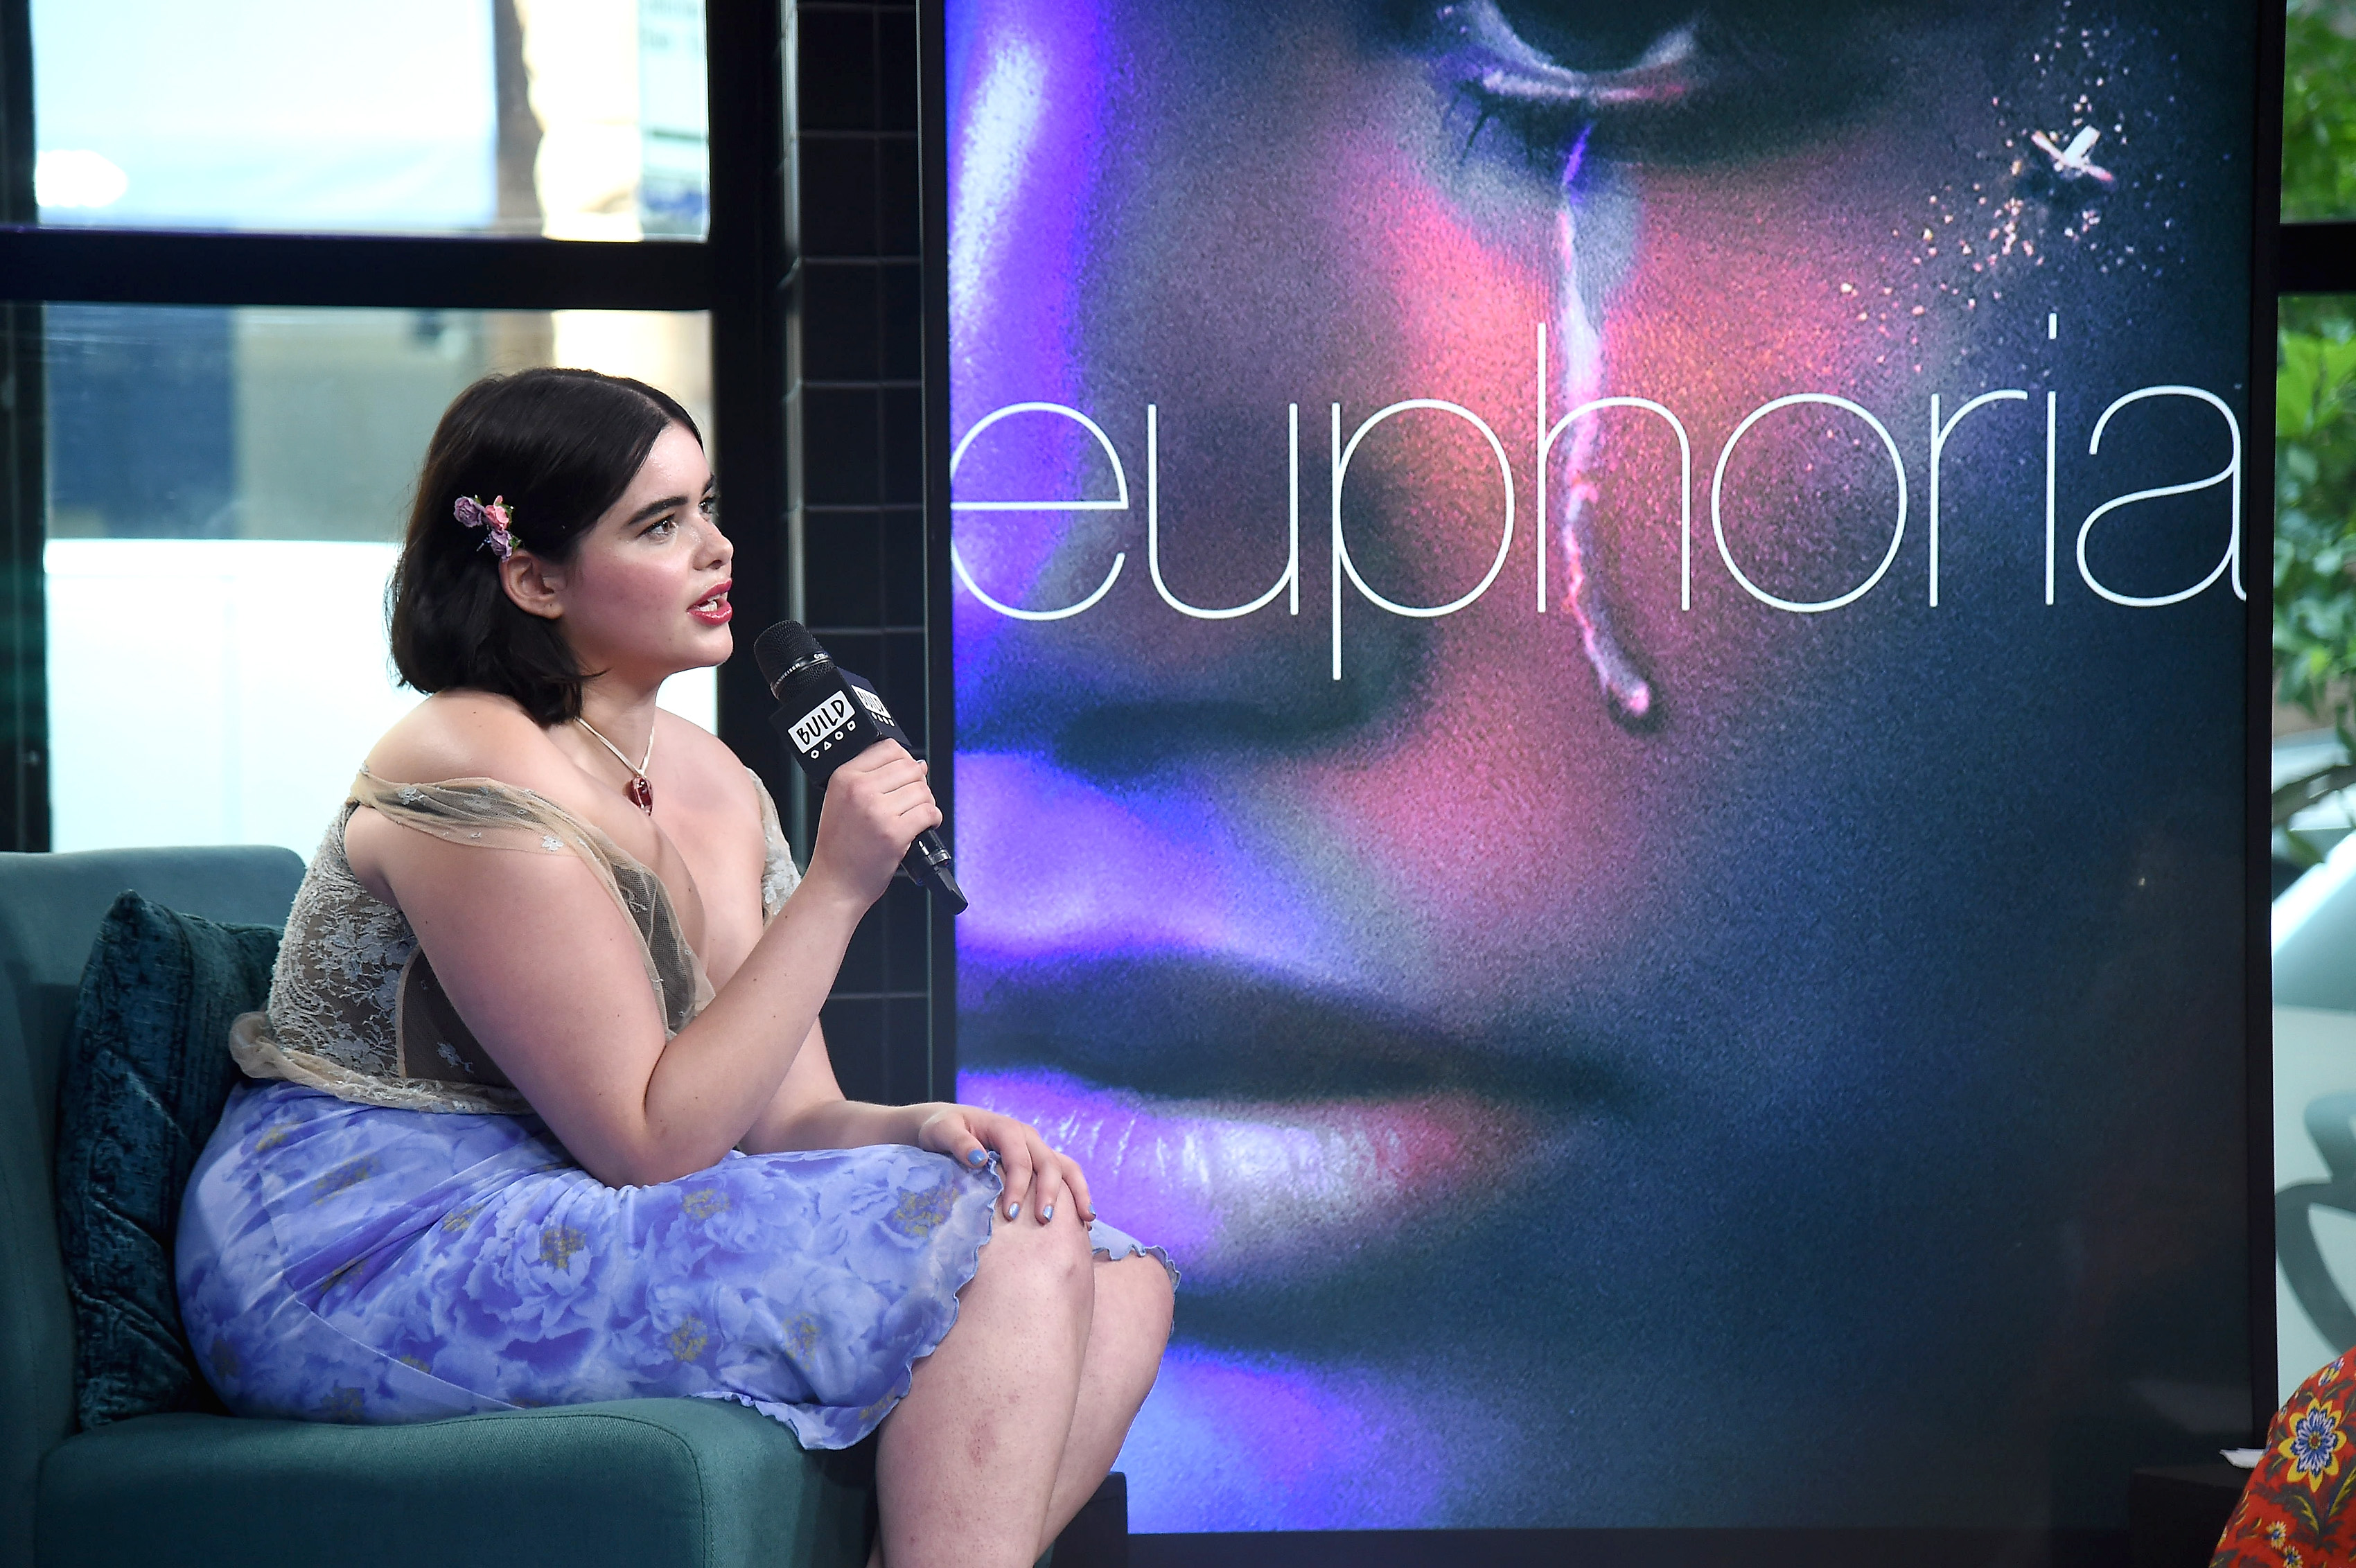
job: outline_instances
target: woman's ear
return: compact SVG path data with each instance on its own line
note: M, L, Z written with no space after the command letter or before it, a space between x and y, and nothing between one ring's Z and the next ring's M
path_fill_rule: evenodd
M529 614L552 620L561 618L562 611L561 595L564 586L562 575L524 549L518 548L498 564L502 586L510 601Z

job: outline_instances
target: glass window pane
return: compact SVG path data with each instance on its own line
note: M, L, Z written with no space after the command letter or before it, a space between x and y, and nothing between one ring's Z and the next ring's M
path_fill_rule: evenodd
M2356 0L2290 0L2286 11L2282 218L2286 221L2333 219L2356 216Z
M50 501L46 551L53 846L59 850L134 844L282 843L308 855L369 743L419 698L393 683L385 640L383 595L423 447L449 399L484 372L559 362L630 375L674 392L709 432L709 321L702 314L591 312L505 313L50 305L46 314ZM715 722L715 681L705 670L671 681L664 704L709 728Z
M33 0L37 194L44 223L356 232L519 233L604 240L703 235L707 219L702 0L414 0L391 6L353 0L249 0L227 8L146 0Z
M2356 297L2286 295L2279 303L2276 382L2273 788L2307 803L2274 832L2274 948L2277 960L2274 1031L2275 1182L2277 1192L2326 1181L2331 1175L2312 1128L2356 1093L2356 1012L2348 1012L2347 987L2318 987L2318 937L2301 932L2313 920L2326 947L2346 919L2324 909L2356 894L2345 887L2356 867L2356 791L2330 788L2348 780L2342 727L2356 722L2351 683L2356 655L2348 629L2356 620L2356 584L2346 566L2356 547ZM2329 1306L2356 1280L2356 1220L2319 1208L2302 1221L2313 1233L2311 1253L2286 1229L2276 1277L2277 1381L2283 1396L2340 1351ZM2345 968L2334 953L2324 969Z

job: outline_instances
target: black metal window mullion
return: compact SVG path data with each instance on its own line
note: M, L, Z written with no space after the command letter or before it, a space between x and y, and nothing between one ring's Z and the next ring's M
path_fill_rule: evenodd
M787 534L789 411L786 382L787 305L790 288L792 203L787 135L789 98L786 0L737 0L708 5L706 39L711 115L711 226L708 244L715 432L723 521L736 549L732 593L738 655L720 669L718 732L763 778L782 805L799 783L766 726L773 704L749 655L759 630L789 613L798 590ZM724 140L718 133L724 118L732 132Z
M2277 258L2277 293L2283 294L2322 293L2356 293L2356 220L2290 222L2281 225Z
M703 310L712 303L715 247L692 241L605 242L491 237L338 236L48 228L22 221L0 228L0 293L10 298L97 303L289 306L367 306L455 309L532 309Z
M45 613L42 557L47 489L44 306L0 293L0 850L41 851L49 848ZM29 0L15 0L0 9L0 224L26 223L37 217Z

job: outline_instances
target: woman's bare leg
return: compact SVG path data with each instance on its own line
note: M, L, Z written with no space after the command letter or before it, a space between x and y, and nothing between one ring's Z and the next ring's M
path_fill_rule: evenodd
M1167 1272L1158 1261L1141 1253L1115 1262L1098 1260L1093 1266L1095 1303L1069 1434L1056 1469L1044 1530L1035 1551L1043 1553L1094 1493L1110 1469L1133 1419L1153 1384L1171 1328L1173 1296Z
M1036 1559L1058 1468L1069 1439L1091 1329L1097 1266L1087 1246L1086 1226L1071 1220L1043 1225L1001 1218L961 1297L958 1321L939 1347L914 1368L910 1392L883 1424L876 1458L880 1531L874 1561L897 1568L1025 1568Z

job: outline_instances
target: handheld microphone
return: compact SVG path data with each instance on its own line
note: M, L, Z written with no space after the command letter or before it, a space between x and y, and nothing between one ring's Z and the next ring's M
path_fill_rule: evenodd
M778 707L770 720L812 785L822 793L837 767L882 741L894 741L914 752L915 747L870 682L837 666L804 625L784 620L763 631L754 645L754 656ZM902 862L901 872L948 900L952 913L962 912L969 905L953 875L951 852L937 829L927 828L910 846Z

